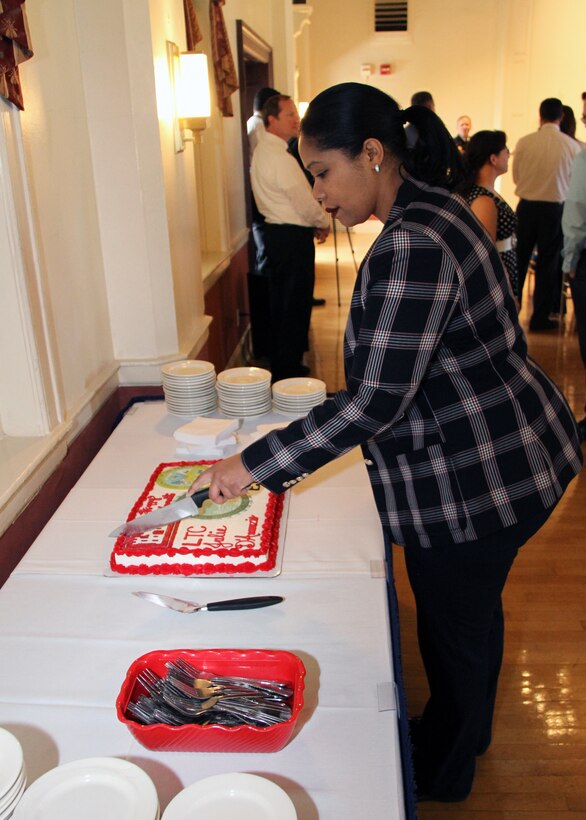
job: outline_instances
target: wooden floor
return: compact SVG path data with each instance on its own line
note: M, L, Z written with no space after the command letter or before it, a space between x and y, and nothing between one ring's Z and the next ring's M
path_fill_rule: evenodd
M550 521L522 550L510 574L504 596L506 620L506 641L492 746L479 761L472 795L462 804L425 803L418 808L422 820L521 818L525 820L586 820L586 477L583 473L571 486ZM330 391L343 386L342 339L355 274L351 246L359 263L374 236L337 229L341 304L338 308L335 256L332 238L317 250L315 294L327 298L327 305L312 311L312 352L308 360L315 375L325 380ZM571 306L563 331L527 334L531 354L563 389L577 417L582 419L585 397L584 371L579 355L576 337L571 329ZM394 548L395 573L400 609L405 681L410 714L419 714L426 700L426 683L417 648L413 599L407 581L401 548ZM523 311L521 317L525 328L528 320Z

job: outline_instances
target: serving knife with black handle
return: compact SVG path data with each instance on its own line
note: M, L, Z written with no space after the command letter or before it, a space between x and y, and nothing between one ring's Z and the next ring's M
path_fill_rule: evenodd
M209 487L198 491L191 495L186 495L165 506L127 521L111 532L109 537L114 537L134 535L160 527L165 526L185 518L196 516L201 506L209 497Z

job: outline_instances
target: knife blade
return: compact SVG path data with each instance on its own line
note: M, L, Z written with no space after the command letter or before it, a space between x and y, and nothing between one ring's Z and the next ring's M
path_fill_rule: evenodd
M108 536L116 538L122 535L133 535L173 523L187 517L196 516L203 502L209 498L209 487L208 487L174 501L170 504L125 522L111 532Z

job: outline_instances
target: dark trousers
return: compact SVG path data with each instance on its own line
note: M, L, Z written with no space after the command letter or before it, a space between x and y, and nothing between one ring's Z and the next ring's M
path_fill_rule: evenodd
M570 279L570 285L577 331L581 356L584 365L586 368L586 251L583 251L576 267L576 274L574 278Z
M503 653L504 625L501 595L507 576L520 547L542 525L550 512L527 525L516 525L474 542L426 549L418 546L405 546L406 567L416 603L419 646L429 685L430 696L414 738L413 760L418 791L445 800L463 800L469 793L473 783L476 755L486 750L490 743L496 694Z
M533 313L529 324L537 326L546 324L553 306L560 304L559 279L558 273L563 242L561 223L563 203L521 200L517 207L517 258L519 282L519 295L521 296L528 267L534 247L537 247L537 258L535 270L535 283L533 299Z
M277 225L265 223L264 234L269 273L270 322L271 332L270 348L271 368L274 378L282 378L297 374L306 348L311 316L315 271L315 250L313 238L313 229L291 225Z
M586 251L583 251L576 267L575 277L569 280L574 310L576 325L579 341L579 345L582 361L586 368Z
M248 276L248 286L252 343L253 353L256 358L269 356L271 345L269 281L269 274L264 235L265 221L257 211L256 218L252 225L252 230L255 252L253 262L250 267L251 271Z

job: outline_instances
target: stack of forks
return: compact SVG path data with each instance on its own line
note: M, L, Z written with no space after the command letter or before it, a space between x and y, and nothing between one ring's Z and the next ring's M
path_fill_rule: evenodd
M290 699L293 692L291 687L279 681L254 679L234 676L218 676L208 677L181 657L167 663L167 673L163 678L149 669L142 670L136 678L137 682L144 691L128 703L127 710L132 717L144 725L160 723L176 726L188 724L238 726L243 725L265 727L289 720L292 714Z

